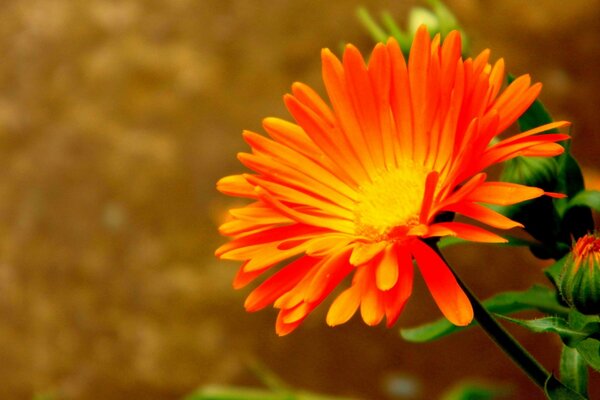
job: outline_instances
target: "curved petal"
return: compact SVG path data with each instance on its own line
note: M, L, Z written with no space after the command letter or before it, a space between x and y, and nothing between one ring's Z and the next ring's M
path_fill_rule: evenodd
M379 290L386 291L395 286L397 282L399 274L399 269L396 245L393 243L387 245L383 253L383 255L376 268L376 285Z
M420 240L416 240L411 243L411 251L416 260L428 288L434 300L444 315L449 321L458 326L466 326L473 320L473 311L471 304L463 290L459 286L454 276L442 259L428 246Z
M500 236L486 230L473 225L457 222L442 222L430 226L429 232L424 237L433 237L450 235L474 242L493 243L507 243L506 239Z
M391 327L396 322L412 292L414 269L412 256L407 245L397 246L397 259L398 277L395 286L389 290L383 293L384 304L387 322L387 327Z
M252 312L257 311L272 303L278 298L292 288L305 276L306 272L315 266L319 261L318 259L304 256L286 266L266 280L249 294L244 304L247 311Z
M343 291L334 301L331 305L326 316L326 321L329 326L334 326L342 324L348 321L356 312L360 304L361 299L359 290L358 290L357 286L353 286Z

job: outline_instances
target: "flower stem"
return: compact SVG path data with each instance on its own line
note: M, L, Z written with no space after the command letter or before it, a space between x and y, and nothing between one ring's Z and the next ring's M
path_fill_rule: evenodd
M474 312L474 318L480 325L489 337L522 369L533 382L543 390L547 380L551 375L513 336L498 323L491 313L486 310L479 299L476 296L460 278L443 256L435 244L434 248L446 263L454 275L457 281L471 302Z

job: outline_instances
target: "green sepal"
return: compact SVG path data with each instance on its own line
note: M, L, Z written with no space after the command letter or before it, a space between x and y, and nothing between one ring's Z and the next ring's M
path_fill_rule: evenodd
M524 158L507 161L502 175L505 181L539 187L546 191L566 194L567 198L557 199L542 197L505 208L502 213L523 224L528 232L542 244L529 247L536 257L544 259L552 258L557 259L568 253L570 241L580 237L594 229L594 222L589 206L597 204L600 208L600 198L595 195L582 195L576 202L571 203L584 188L583 174L577 162L570 153L570 141L561 142L565 153L548 160L554 161L540 163L531 158ZM522 132L554 121L539 99L535 101L518 120L519 127ZM509 84L515 78L509 74L508 78ZM555 128L546 133L557 133Z
M544 268L544 273L557 289L558 288L558 284L561 273L565 262L568 256L564 256L558 260L553 264L545 269Z
M544 286L535 285L526 291L518 292L517 291L500 293L485 300L482 303L486 309L490 312L498 314L506 314L526 310L536 309L543 312L557 315L568 316L569 309L560 304L554 291ZM411 328L404 328L400 330L401 336L406 340L412 342L425 342L432 341L475 325L475 321L467 327L459 327L454 325L444 318L442 318L433 322Z
M497 314L501 318L519 325L528 329L536 333L554 333L560 336L564 344L570 347L574 347L582 341L591 337L597 337L600 323L598 322L591 322L579 329L572 327L567 320L561 317L552 316L531 320L525 320L517 319Z
M561 200L565 203L571 198L585 189L583 175L580 166L570 152L570 143L566 143L562 146L565 147L565 152L558 156L559 170L557 192L566 194L567 198Z
M562 215L561 233L564 232L560 240L567 241L577 239L594 230L594 223L592 210L600 211L600 191L590 190L582 190L571 197L567 199L561 199L559 206L559 211Z
M600 341L592 338L588 338L580 342L576 347L577 350L587 364L595 370L600 372Z
M546 381L544 389L546 395L548 399L553 400L586 400L587 398L567 387L554 377L554 375L550 375Z
M508 241L505 243L493 243L494 246L519 247L524 246L530 246L538 244L532 241L516 237L509 235L499 235ZM449 247L460 244L471 244L474 242L454 236L445 236L439 240L437 245L439 249ZM480 244L486 244L485 242Z
M584 359L576 348L572 348L567 346L563 346L561 354L560 365L560 379L563 384L573 390L587 397L588 376L588 372L586 363Z
M566 211L572 207L579 206L589 207L595 211L600 212L600 191L594 190L585 190L578 193L567 202Z

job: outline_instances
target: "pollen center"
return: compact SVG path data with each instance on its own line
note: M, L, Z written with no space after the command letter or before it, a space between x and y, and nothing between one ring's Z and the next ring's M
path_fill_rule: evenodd
M404 161L396 169L385 171L377 176L372 181L361 186L359 192L356 204L354 209L356 233L372 240L378 241L387 239L390 232L396 228L408 227L418 223L425 187L426 178L429 171L422 166L410 161Z

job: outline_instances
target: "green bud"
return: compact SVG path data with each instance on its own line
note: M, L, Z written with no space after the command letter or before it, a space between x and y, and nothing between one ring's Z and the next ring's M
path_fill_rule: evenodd
M555 158L541 157L524 157L520 156L505 162L501 177L501 181L516 183L530 186L539 187L548 191L554 191L556 188L558 172L558 164Z
M558 283L559 290L563 298L567 304L583 314L590 315L600 314L600 236L589 234L580 238L575 244L571 252L566 258Z

